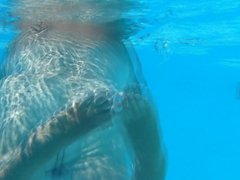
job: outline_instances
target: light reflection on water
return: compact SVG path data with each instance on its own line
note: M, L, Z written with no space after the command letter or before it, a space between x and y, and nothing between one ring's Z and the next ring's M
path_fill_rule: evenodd
M196 2L187 0L178 0L170 1L164 0L156 2L137 1L151 5L145 9L135 3L130 3L123 14L121 8L124 1L114 1L114 6L101 3L94 8L84 5L85 11L71 11L71 16L53 16L56 12L51 12L52 19L60 22L65 21L103 23L124 18L124 21L116 22L115 26L121 26L123 34L120 34L124 40L130 39L132 44L139 49L146 49L150 47L153 54L150 59L148 54L139 52L144 60L153 62L152 66L143 63L146 70L146 75L149 83L158 99L156 100L165 111L160 109L160 112L164 111L163 117L177 119L175 115L167 116L170 111L175 111L181 117L180 121L185 118L176 106L183 106L179 101L185 101L194 104L196 107L189 108L197 114L202 109L188 97L196 98L201 104L201 99L191 94L192 91L201 95L206 102L210 101L212 96L217 99L212 100L216 103L220 103L213 92L218 90L206 80L206 85L202 83L206 78L216 82L216 87L226 87L220 82L224 75L213 72L227 72L227 76L235 80L224 79L222 80L234 84L238 81L239 73L233 70L226 69L222 71L221 67L239 68L240 56L238 52L240 40L239 35L240 24L239 13L240 3L235 0L210 1L202 0ZM14 18L7 11L12 7L3 3L3 8L5 12L0 15L1 28L0 32L2 36L0 45L3 51L12 37L6 35L16 33L13 25L18 23L19 19ZM67 14L73 7L77 9L80 7L73 4L67 8L62 8L58 1L51 1L54 2L47 7ZM178 160L178 166L185 159L179 157L185 155L185 153L172 153L171 147L178 149L176 144L169 147L169 152L170 162L174 162L173 156ZM204 127L197 129L194 124L192 127L185 122L179 127L186 128L190 133L195 134L188 129L196 129L199 133ZM165 98L166 108L159 101L162 97L158 97L159 92L165 93L170 99ZM204 169L206 174L203 178L210 177L214 178L215 171L211 174L208 165ZM188 171L188 167L194 164L193 155L190 155L192 159L187 162L183 167L187 167L183 171ZM204 107L203 110L206 114L201 117L207 119L207 113L211 113L207 107L207 103L202 103ZM28 22L32 12L26 11L22 20ZM183 173L184 180L192 178L197 179L194 175L187 175L187 173ZM41 13L34 18L46 18L44 11L40 11ZM165 144L174 144L178 139L173 135L172 141ZM219 97L227 93L224 91L218 91ZM173 168L171 163L169 173L174 174ZM165 134L168 138L174 130L170 131ZM162 127L174 128L168 124ZM210 147L210 153L214 151L214 147ZM176 99L172 96L170 92L175 93ZM192 144L198 147L200 146L196 142ZM164 90L157 92L161 86ZM161 73L156 72L150 73L150 71L161 71ZM190 141L185 133L184 138ZM191 76L195 77L195 80L188 78ZM193 119L195 115L187 115ZM19 9L16 15L23 11ZM223 136L219 131L218 136ZM213 159L209 164L214 164ZM208 98L203 94L209 94ZM233 89L234 93L239 90ZM195 170L200 167L194 166ZM162 80L157 79L163 76ZM205 91L210 87L210 91ZM216 128L212 124L211 128ZM213 135L210 139L214 140ZM175 178L173 174L170 177ZM178 72L181 76L176 75ZM199 81L200 85L195 82ZM203 138L198 141L202 142ZM163 82L162 86L159 82ZM155 87L158 83L159 87ZM216 105L212 102L212 106ZM181 142L177 145L181 146Z

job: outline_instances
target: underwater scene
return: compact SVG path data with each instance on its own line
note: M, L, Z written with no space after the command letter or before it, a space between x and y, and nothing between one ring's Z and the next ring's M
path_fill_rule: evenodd
M239 180L240 143L240 1L236 0L147 0L0 0L0 180L172 180Z

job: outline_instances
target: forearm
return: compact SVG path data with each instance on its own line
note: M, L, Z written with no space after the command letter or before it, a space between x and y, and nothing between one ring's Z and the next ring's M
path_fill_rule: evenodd
M133 148L135 156L135 180L148 180L149 178L153 180L161 180L164 178L165 168L165 159L159 130L159 126L158 122L159 120L153 104L150 100L138 95L133 94L127 97L125 101L124 118L124 122L128 135L128 136Z
M136 180L147 180L150 178L153 180L162 180L164 176L165 166L165 161L160 136L157 126L157 125L156 121L159 119L154 118L149 115L149 117L145 117L144 119L137 119L139 120L139 124L141 123L138 128L142 130L134 134L138 137L134 144L135 152L136 152L137 160L139 164L138 168L136 170Z
M7 179L9 180L18 178L19 179L27 179L38 166L45 162L65 146L66 146L72 142L79 136L83 133L81 130L81 124L82 119L77 115L77 111L70 107L69 111L62 111L57 114L36 128L36 129L30 136L26 142L21 145L21 148L18 149L19 152L10 165L5 168L2 172L0 176L3 179Z
M157 126L157 122L158 120L154 115L149 112L147 113L142 118L138 119L137 118L138 124L134 129L138 129L132 136L135 140L133 143L137 159L137 163L139 163L136 169L136 180L147 180L151 177L152 180L162 180L164 175L165 161L160 137L159 130Z
M17 149L18 152L16 156L11 157L11 163L5 166L5 169L0 170L0 179L6 180L15 180L16 178L20 180L25 180L29 179L35 170L43 164L48 161L56 154L61 150L73 142L78 138L104 123L109 121L110 117L110 104L106 100L102 100L105 104L104 108L100 109L97 104L93 104L98 100L93 101L94 97L90 97L80 104L78 103L73 103L69 108L59 112L54 116L37 127L35 131L31 134L26 142L20 145L22 146Z

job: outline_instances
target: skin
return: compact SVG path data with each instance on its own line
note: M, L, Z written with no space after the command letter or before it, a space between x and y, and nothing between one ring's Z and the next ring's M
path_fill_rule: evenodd
M147 89L146 84L140 80L141 72L136 55L131 57L129 49L121 40L120 34L116 33L115 29L106 25L99 25L88 23L66 23L51 21L40 22L35 24L30 21L23 21L16 25L21 29L21 33L11 45L8 59L3 67L4 75L0 82L0 93L2 98L0 102L1 109L0 114L0 179L32 179L36 180L57 178L64 179L125 179L148 180L146 179L160 180L164 178L165 162L159 131L158 116L149 91L143 92L142 86Z

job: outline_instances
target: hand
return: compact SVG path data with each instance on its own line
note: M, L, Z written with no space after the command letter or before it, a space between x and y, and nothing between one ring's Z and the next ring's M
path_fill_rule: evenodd
M111 117L112 97L110 93L106 91L98 91L96 92L87 94L84 99L73 103L70 109L68 109L66 113L71 114L72 118L74 116L75 121L80 124L82 125L80 126L87 128L91 128L96 127L109 120Z

